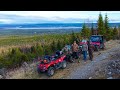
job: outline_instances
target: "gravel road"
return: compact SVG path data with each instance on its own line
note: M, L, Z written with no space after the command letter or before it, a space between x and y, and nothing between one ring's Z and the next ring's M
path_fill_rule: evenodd
M71 74L70 75L65 78L67 79L91 79L92 77L96 72L96 71L100 70L101 67L101 70L103 66L104 67L104 69L106 64L104 63L107 63L110 57L115 55L116 53L120 52L120 45L115 47L111 49L110 49L105 52L104 52L96 57L94 58L92 62L88 63L85 63L87 64L82 67L78 67L75 71L71 72ZM99 52L101 53L101 51Z

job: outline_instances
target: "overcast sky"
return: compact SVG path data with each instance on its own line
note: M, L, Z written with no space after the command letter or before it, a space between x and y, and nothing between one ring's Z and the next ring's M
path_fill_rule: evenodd
M12 24L21 23L47 23L51 22L70 23L78 22L76 23L82 22L80 23L87 22L96 22L98 18L99 13L101 12L103 16L103 19L106 13L107 13L110 22L120 22L120 11L0 11L0 23Z

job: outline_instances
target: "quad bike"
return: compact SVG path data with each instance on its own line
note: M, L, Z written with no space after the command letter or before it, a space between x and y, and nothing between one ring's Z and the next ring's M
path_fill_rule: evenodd
M66 58L65 57L66 61L71 62L72 63L76 61L74 60L80 58L80 57L81 52L79 48L79 51L76 53L78 54L76 58L73 57L73 53L72 52L71 47L72 46L68 45L66 47L66 54L65 52Z
M90 44L94 46L94 51L99 51L99 49L104 49L105 47L105 43L104 45L105 40L103 36L101 35L92 35L90 38Z
M63 69L67 67L67 64L65 59L66 57L66 55L60 55L56 54L55 56L48 56L43 59L40 63L37 68L38 73L41 73L46 72L48 76L53 76L55 72L56 69L58 69L62 68Z

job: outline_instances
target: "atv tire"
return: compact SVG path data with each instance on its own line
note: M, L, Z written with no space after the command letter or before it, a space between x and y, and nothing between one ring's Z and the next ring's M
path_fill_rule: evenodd
M74 61L73 57L71 56L70 55L69 60L72 64Z
M103 45L102 49L104 50L105 49L105 45Z
M54 75L54 71L55 72L53 67L49 67L48 72L47 70L47 75L50 77Z
M38 74L39 74L43 73L38 67L37 70Z
M96 51L99 51L99 47L97 45L96 47Z
M65 69L67 66L67 62L64 60L62 63L62 67L60 68Z

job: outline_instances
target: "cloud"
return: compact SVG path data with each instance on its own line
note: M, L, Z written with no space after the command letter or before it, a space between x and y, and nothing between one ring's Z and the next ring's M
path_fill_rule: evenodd
M13 20L9 19L0 19L0 23L5 24L9 24L15 22Z
M75 22L80 23L87 22L85 23L90 22L96 22L98 18L98 16L100 12L100 11L0 11L0 23L14 24L25 23L54 23L52 22L57 23L73 23ZM120 12L118 11L102 11L101 12L103 16L104 19L104 16L106 13L107 12L109 19L110 22L118 22L120 21L119 14L120 16Z

